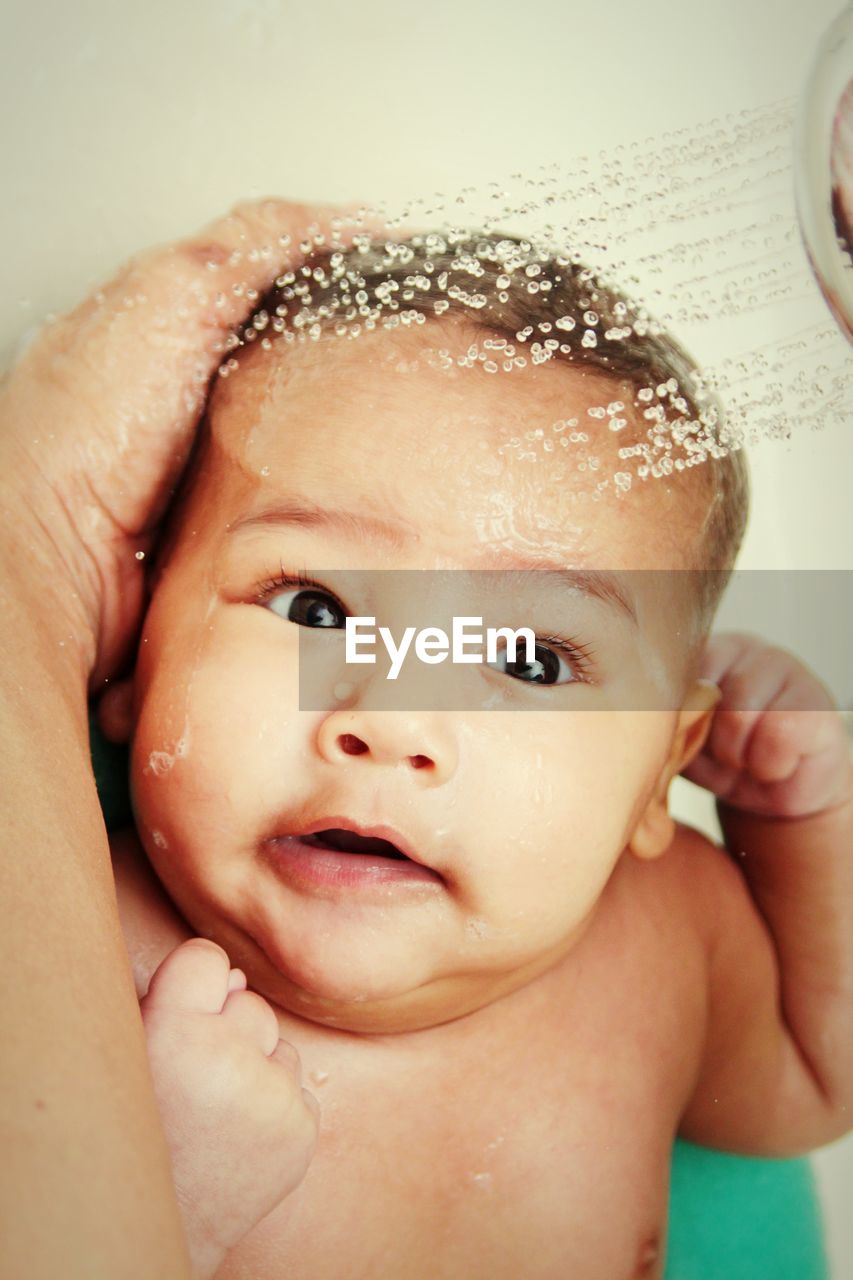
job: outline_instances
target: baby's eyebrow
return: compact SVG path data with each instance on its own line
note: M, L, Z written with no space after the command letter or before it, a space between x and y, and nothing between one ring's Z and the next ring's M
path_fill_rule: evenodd
M331 528L349 537L358 536L399 549L419 540L419 534L414 528L382 517L347 511L338 508L327 509L307 500L279 502L274 506L241 517L231 524L229 532L234 533L248 527L271 525L282 525Z
M420 534L414 527L376 515L324 507L306 500L284 500L260 511L242 516L230 525L229 532L233 534L247 528L280 525L331 529L348 538L359 537L399 549L420 541ZM522 580L548 572L555 585L572 592L579 592L618 609L637 625L637 613L630 594L623 585L618 574L611 571L564 567L546 558L527 558L520 560L508 560L492 552L480 562L484 571L512 572L521 576Z
M617 573L611 571L563 567L548 559L532 559L508 561L489 557L489 568L511 572L520 576L523 582L529 574L532 578L545 573L549 574L549 582L571 592L579 592L619 609L637 626L638 622L636 609L632 598Z

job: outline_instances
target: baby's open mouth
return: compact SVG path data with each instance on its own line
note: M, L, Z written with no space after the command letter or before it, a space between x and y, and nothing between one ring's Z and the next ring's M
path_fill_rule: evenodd
M387 902L387 893L427 884L445 886L445 877L422 857L418 841L387 823L360 823L339 811L320 815L299 825L291 815L281 815L262 844L264 855L293 884L312 889L321 888L323 892L358 891L368 893L378 888L381 901Z
M445 885L443 875L421 860L418 849L407 837L386 824L366 826L354 831L349 825L320 826L321 818L307 824L311 829L284 834L279 825L278 832L263 841L264 855L289 883L299 888L334 896L340 893L379 893L379 900L387 905L389 892L423 891L424 884ZM350 820L342 815L326 815L324 820L344 824Z
M328 828L300 837L303 843L316 847L333 849L342 852L357 854L373 854L404 861L409 861L406 855L392 842L380 838L361 836L354 832L341 828Z

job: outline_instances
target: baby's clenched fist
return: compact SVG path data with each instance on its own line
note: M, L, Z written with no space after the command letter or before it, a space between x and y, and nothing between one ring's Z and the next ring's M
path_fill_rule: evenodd
M172 1162L175 1186L196 1276L213 1277L228 1251L301 1182L313 1154L318 1130L318 1107L314 1097L301 1087L299 1058L294 1048L280 1039L276 1013L262 997L247 990L243 972L232 968L225 950L208 940L196 938L183 943L164 960L155 973L141 1005L154 1084Z

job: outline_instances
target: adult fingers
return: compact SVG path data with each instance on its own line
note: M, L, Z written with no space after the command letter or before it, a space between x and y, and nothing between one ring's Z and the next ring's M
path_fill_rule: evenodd
M320 243L348 243L360 227L354 211L270 199L242 203L194 236L137 254L108 282L67 315L42 328L7 382L7 420L23 424L25 445L36 439L38 465L61 483L69 466L86 472L88 485L119 528L129 535L151 527L184 461L210 377L223 356L225 334L250 312L259 295L283 269L293 265Z

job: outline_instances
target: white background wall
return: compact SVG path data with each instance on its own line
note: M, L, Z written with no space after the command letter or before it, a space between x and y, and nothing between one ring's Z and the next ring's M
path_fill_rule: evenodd
M312 4L287 0L29 0L28 5L6 3L0 45L0 122L4 176L0 228L4 250L0 274L0 352L10 352L20 334L51 311L60 311L140 246L190 231L243 197L280 193L306 199L394 201L501 179L508 174L798 94L816 42L840 7L840 0L646 0L640 4L545 0L529 5L499 0L441 0L416 6L395 0L332 0ZM744 567L853 568L853 420L833 430L762 445L751 454L756 503L742 563ZM837 1280L853 1277L853 1237L844 1235L853 1185L853 1138L819 1155L817 1165L826 1196ZM697 811L684 786L679 809Z

